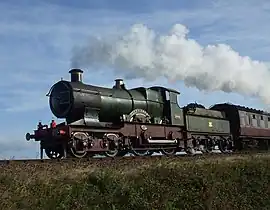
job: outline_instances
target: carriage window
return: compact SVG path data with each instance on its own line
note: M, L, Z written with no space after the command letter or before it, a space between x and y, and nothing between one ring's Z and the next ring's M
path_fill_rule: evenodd
M248 117L249 121L249 125L253 124L251 123L251 119L249 115Z
M258 127L259 126L258 121L256 118L256 115L254 114L252 114L251 125L255 127Z
M247 121L246 114L243 112L239 112L240 120L240 124L243 126L245 126L247 123L246 119Z
M245 120L245 116L241 116L240 119L241 126L242 124L243 126L246 124Z
M248 115L246 113L245 118L245 123L246 125L250 125L250 119Z
M267 128L270 128L270 117L267 118L268 120L267 124L266 122Z
M265 128L266 126L266 124L264 120L264 116L260 116L260 120L261 118L260 122L260 126L261 128Z

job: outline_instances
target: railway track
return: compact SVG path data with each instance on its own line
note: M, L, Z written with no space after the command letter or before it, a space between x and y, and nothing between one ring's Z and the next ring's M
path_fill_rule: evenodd
M0 165L19 164L41 164L45 163L45 164L68 163L74 162L95 163L109 164L112 163L116 164L120 162L131 161L141 162L158 160L165 159L183 161L201 160L205 160L213 158L215 158L215 160L221 159L229 157L233 158L242 157L269 156L268 155L270 156L270 152L266 151L255 152L248 151L244 151L246 152L223 153L208 153L192 155L183 154L179 155L169 156L162 155L142 156L132 156L116 157L110 158L112 157L103 157L87 158L77 159L79 158L57 159L29 159L7 160L0 160Z

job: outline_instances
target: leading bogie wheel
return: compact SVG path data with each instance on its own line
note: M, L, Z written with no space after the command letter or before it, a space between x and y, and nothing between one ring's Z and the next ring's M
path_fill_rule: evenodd
M51 159L62 159L64 156L64 150L62 146L53 146L55 147L50 147L44 148L45 152L46 155Z

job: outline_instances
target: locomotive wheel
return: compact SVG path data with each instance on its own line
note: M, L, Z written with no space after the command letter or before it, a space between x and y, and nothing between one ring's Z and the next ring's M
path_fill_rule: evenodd
M148 155L152 153L149 153L149 150L138 150L132 149L132 153L137 156L150 156Z
M206 153L210 153L213 152L214 147L215 149L215 144L214 144L212 139L210 138L208 139L206 139L205 151Z
M218 144L218 146L219 150L223 153L227 153L231 151L232 150L231 145L231 141L227 140L220 140Z
M114 157L118 156L119 152L119 144L118 146L119 140L119 136L117 134L113 133L107 133L109 134L105 134L104 138L105 138L110 141L108 143L108 148L109 150L105 152L104 151L105 156L110 157Z
M45 154L51 159L62 159L64 156L64 148L63 150L62 146L58 146L56 147L50 147L43 149L45 150Z
M87 133L83 132L77 132L73 133L71 141L72 141L72 144L70 145L70 149L69 149L72 156L76 158L83 158L87 156L88 154L87 150L86 152L85 144L87 145L89 137Z
M172 149L163 149L161 150L162 154L169 156L175 155L176 151L176 149L174 148Z
M149 123L151 123L151 118L150 116L145 110L141 109L134 109L129 115L129 121L132 122ZM137 156L147 156L152 155L151 151L147 150L138 150L131 148L132 153Z
M71 154L72 156L76 158L82 158L86 157L88 153L86 152L88 151L78 152L72 147L70 148Z
M121 157L125 156L128 152L126 151L118 151L118 152L117 156Z
M147 155L150 156L155 152L151 150L149 150Z
M188 154L191 155L195 155L196 153L195 149L191 147L189 147L184 151Z
M104 152L105 156L110 157L114 157L118 156L119 152L116 148L115 150L111 150Z

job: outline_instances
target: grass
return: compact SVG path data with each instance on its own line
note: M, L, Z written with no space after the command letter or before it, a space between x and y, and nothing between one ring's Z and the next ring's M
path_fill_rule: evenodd
M56 163L52 165L48 164L25 164L15 163L1 167L0 182L0 208L5 210L12 209L123 209L173 209L270 209L270 155L257 156L233 157L225 159L213 159L185 161L177 159L163 159L152 161L139 162L134 160L117 163L104 164L92 163Z

